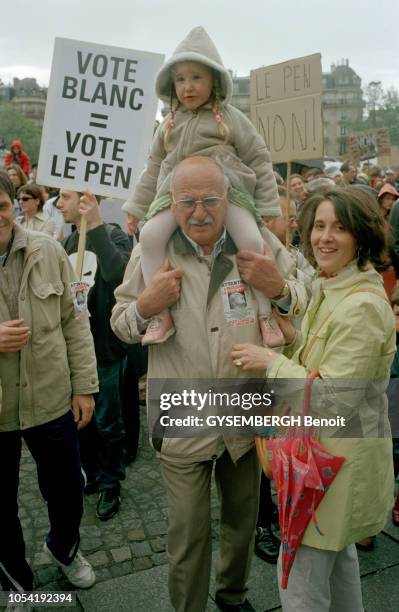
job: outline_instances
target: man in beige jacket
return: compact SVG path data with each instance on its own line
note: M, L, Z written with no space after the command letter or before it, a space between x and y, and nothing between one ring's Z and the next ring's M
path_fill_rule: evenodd
M247 252L239 253L224 227L228 191L222 169L213 161L199 156L186 159L176 167L171 180L171 206L179 228L169 241L166 262L145 289L140 266L140 246L136 247L126 271L123 284L115 291L117 302L113 310L111 324L116 334L127 343L139 342L149 320L166 308L171 308L177 332L162 344L149 346L149 379L180 379L180 384L194 378L217 384L217 379L243 378L243 374L230 360L230 351L235 342L252 342L262 344L256 316L257 307L252 288L262 289L270 299L276 299L291 314L305 309L306 297L295 280L287 283L277 268L272 256L263 256ZM169 525L167 550L169 561L169 591L173 606L179 612L203 612L207 604L211 563L211 531L210 484L213 467L221 498L221 527L220 552L216 577L216 601L220 608L227 611L254 610L246 598L246 584L252 555L257 514L260 471L253 445L253 438L213 435L213 437L163 437L151 440L159 453L169 504ZM242 294L242 309L232 308L228 298L233 292ZM278 259L285 260L282 248Z
M87 322L76 319L70 287L74 274L65 251L54 239L41 233L25 230L14 222L14 188L6 173L0 172L0 459L2 490L0 532L0 580L5 591L31 591L33 587L33 574L25 558L25 549L17 502L22 437L36 462L40 490L48 505L50 528L43 549L49 560L58 564L71 583L81 589L94 585L95 577L92 568L79 552L79 527L83 509L83 479L80 462L77 431L90 421L94 406L92 394L98 390L97 374L93 342Z

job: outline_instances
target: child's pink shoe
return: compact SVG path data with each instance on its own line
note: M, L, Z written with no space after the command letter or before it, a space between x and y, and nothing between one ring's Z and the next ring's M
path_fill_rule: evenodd
M142 346L161 343L166 341L169 337L175 333L175 329L171 315L169 311L165 310L158 315L154 316L148 326L146 332L141 341Z
M267 317L259 318L259 325L263 341L264 346L273 348L281 346L285 344L285 339L275 317L271 315Z

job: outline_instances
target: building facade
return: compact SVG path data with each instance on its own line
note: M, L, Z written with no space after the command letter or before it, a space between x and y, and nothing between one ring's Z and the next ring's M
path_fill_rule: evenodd
M337 64L332 64L330 73L323 73L322 78L323 89L322 97L324 139L324 150L327 157L345 157L349 154L348 145L348 123L358 122L362 119L364 104L361 86L361 79L349 65L349 61L346 59Z
M47 89L39 86L35 78L13 78L13 85L5 85L0 82L0 102L7 102L11 103L14 109L25 117L33 120L36 125L41 128L43 124L46 104Z
M233 87L232 104L244 113L248 117L250 118L250 76L234 76L232 72L233 71L229 71L232 77L233 83Z

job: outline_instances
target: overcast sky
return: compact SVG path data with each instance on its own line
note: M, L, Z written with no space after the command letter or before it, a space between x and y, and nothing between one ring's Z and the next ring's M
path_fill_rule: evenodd
M323 71L330 71L331 64L348 57L350 65L362 79L362 86L371 81L381 81L385 88L393 85L399 89L399 0L380 0L376 3L351 0L225 0L176 0L13 0L8 5L0 39L0 79L9 83L13 77L36 77L40 85L48 85L54 40L56 36L161 53L168 57L191 28L200 25L204 26L217 46L225 65L239 75L247 75L251 69L321 51Z

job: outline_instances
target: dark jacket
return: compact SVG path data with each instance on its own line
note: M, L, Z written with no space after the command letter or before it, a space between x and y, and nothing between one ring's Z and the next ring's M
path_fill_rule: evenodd
M125 354L124 346L113 333L110 326L111 311L115 303L114 292L117 286L121 284L126 266L130 256L131 247L127 235L117 226L110 224L104 224L87 232L86 250L96 253L97 259L97 268L94 285L89 291L88 300L88 307L90 314L90 325L94 340L96 356L99 365L106 365L121 359ZM75 231L63 241L63 245L68 255L78 251L79 232Z

